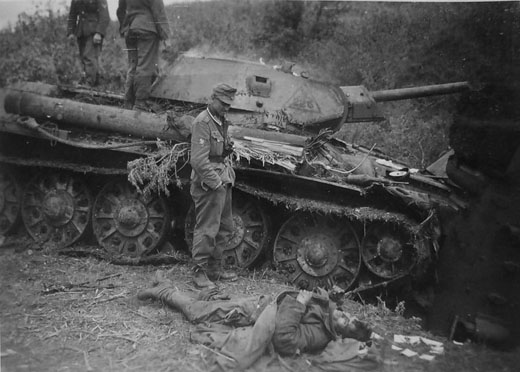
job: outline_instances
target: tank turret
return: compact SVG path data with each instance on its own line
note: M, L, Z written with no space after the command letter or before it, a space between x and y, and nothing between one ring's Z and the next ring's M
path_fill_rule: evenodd
M307 78L298 74L293 74L290 69L285 72L265 64L233 60L183 56L176 63L165 70L152 89L152 96L161 99L172 99L181 101L205 103L209 102L212 87L221 82L226 82L238 89L229 119L237 125L282 132L316 134L323 129L338 130L344 123L355 122L377 121L384 119L378 103L383 102L461 92L469 89L469 84L464 82L371 92L363 86L338 86Z

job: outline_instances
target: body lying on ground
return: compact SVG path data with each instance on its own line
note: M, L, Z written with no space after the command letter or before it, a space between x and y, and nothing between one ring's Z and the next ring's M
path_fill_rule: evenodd
M172 283L159 276L154 286L140 291L137 296L139 300L158 300L175 310L182 312L190 322L200 325L191 338L216 348L230 358L216 363L222 370L233 368L244 369L253 363L272 345L278 354L284 356L293 356L303 353L319 353L326 349L331 341L342 343L344 339L352 339L355 343L353 358L357 355L357 348L360 342L368 341L372 332L367 325L344 311L330 300L326 291L320 290L316 293L305 291L284 291L273 300L270 296L260 296L237 298L232 299L220 293L214 288L197 292L187 292L176 289ZM228 333L224 338L216 334L223 330ZM236 340L231 342L230 331ZM337 353L345 355L339 348Z

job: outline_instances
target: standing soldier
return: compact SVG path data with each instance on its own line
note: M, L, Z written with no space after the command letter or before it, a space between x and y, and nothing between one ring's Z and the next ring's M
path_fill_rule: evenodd
M152 83L158 75L159 48L160 40L164 41L164 46L169 47L169 28L162 0L119 0L117 15L120 25L120 34L124 37L128 54L128 68L125 89L125 107L148 111L149 109L147 101L150 95Z
M212 100L206 110L199 114L193 122L191 144L191 164L192 168L190 192L195 205L196 219L194 230L192 255L195 264L193 276L194 284L199 288L215 287L213 280L236 280L236 273L222 271L222 254L225 247L231 238L234 228L232 213L232 193L231 189L235 180L235 173L227 156L232 152L232 144L228 134L228 123L225 118L225 114L229 109L237 90L226 84L219 84L213 89Z
M79 49L80 58L83 69L83 76L79 83L86 83L91 86L96 86L99 82L99 57L101 52L103 40L110 19L106 0L72 0L69 14L67 35L69 39L76 37Z

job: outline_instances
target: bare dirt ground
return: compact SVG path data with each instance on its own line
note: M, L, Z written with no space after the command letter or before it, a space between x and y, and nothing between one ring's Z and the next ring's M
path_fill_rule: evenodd
M29 242L21 240L0 247L1 372L25 371L207 371L206 358L211 351L204 347L190 342L191 325L181 315L156 302L140 302L134 298L138 290L148 286L157 266L118 266L93 258L76 258L60 255L53 249L37 249ZM367 320L384 339L375 345L382 355L381 371L516 371L520 362L520 350L505 352L496 351L477 344L457 345L423 331L417 318L407 319L387 309L381 301L375 306L356 303L349 309L363 320ZM243 272L237 282L221 285L221 291L234 295L275 294L289 287L282 284L271 270ZM419 335L444 342L444 353L430 362L414 357L408 358L391 349L394 334ZM159 269L169 270L168 276L182 289L190 290L189 267L185 263ZM408 346L422 353L419 346Z

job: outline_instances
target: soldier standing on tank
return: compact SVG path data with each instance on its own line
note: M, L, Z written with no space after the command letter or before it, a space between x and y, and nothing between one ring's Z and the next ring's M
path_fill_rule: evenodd
M148 100L153 82L158 76L159 49L160 41L164 42L165 48L169 47L169 26L162 0L119 0L117 15L120 25L120 34L124 37L128 54L128 68L125 87L125 108L149 111Z
M83 68L83 76L79 83L85 83L91 86L96 86L99 82L99 58L101 51L103 41L110 19L106 0L72 0L68 19L67 30L68 39L77 38L81 63Z
M234 227L232 212L232 193L231 189L235 180L235 174L228 156L232 151L232 143L228 135L228 124L225 115L234 99L236 89L226 84L219 84L213 89L212 100L206 109L196 117L193 123L191 142L191 164L192 168L190 192L195 206L196 220L194 230L192 255L194 263L193 282L199 288L215 287L214 280L236 280L236 273L222 270L222 254L233 233Z

